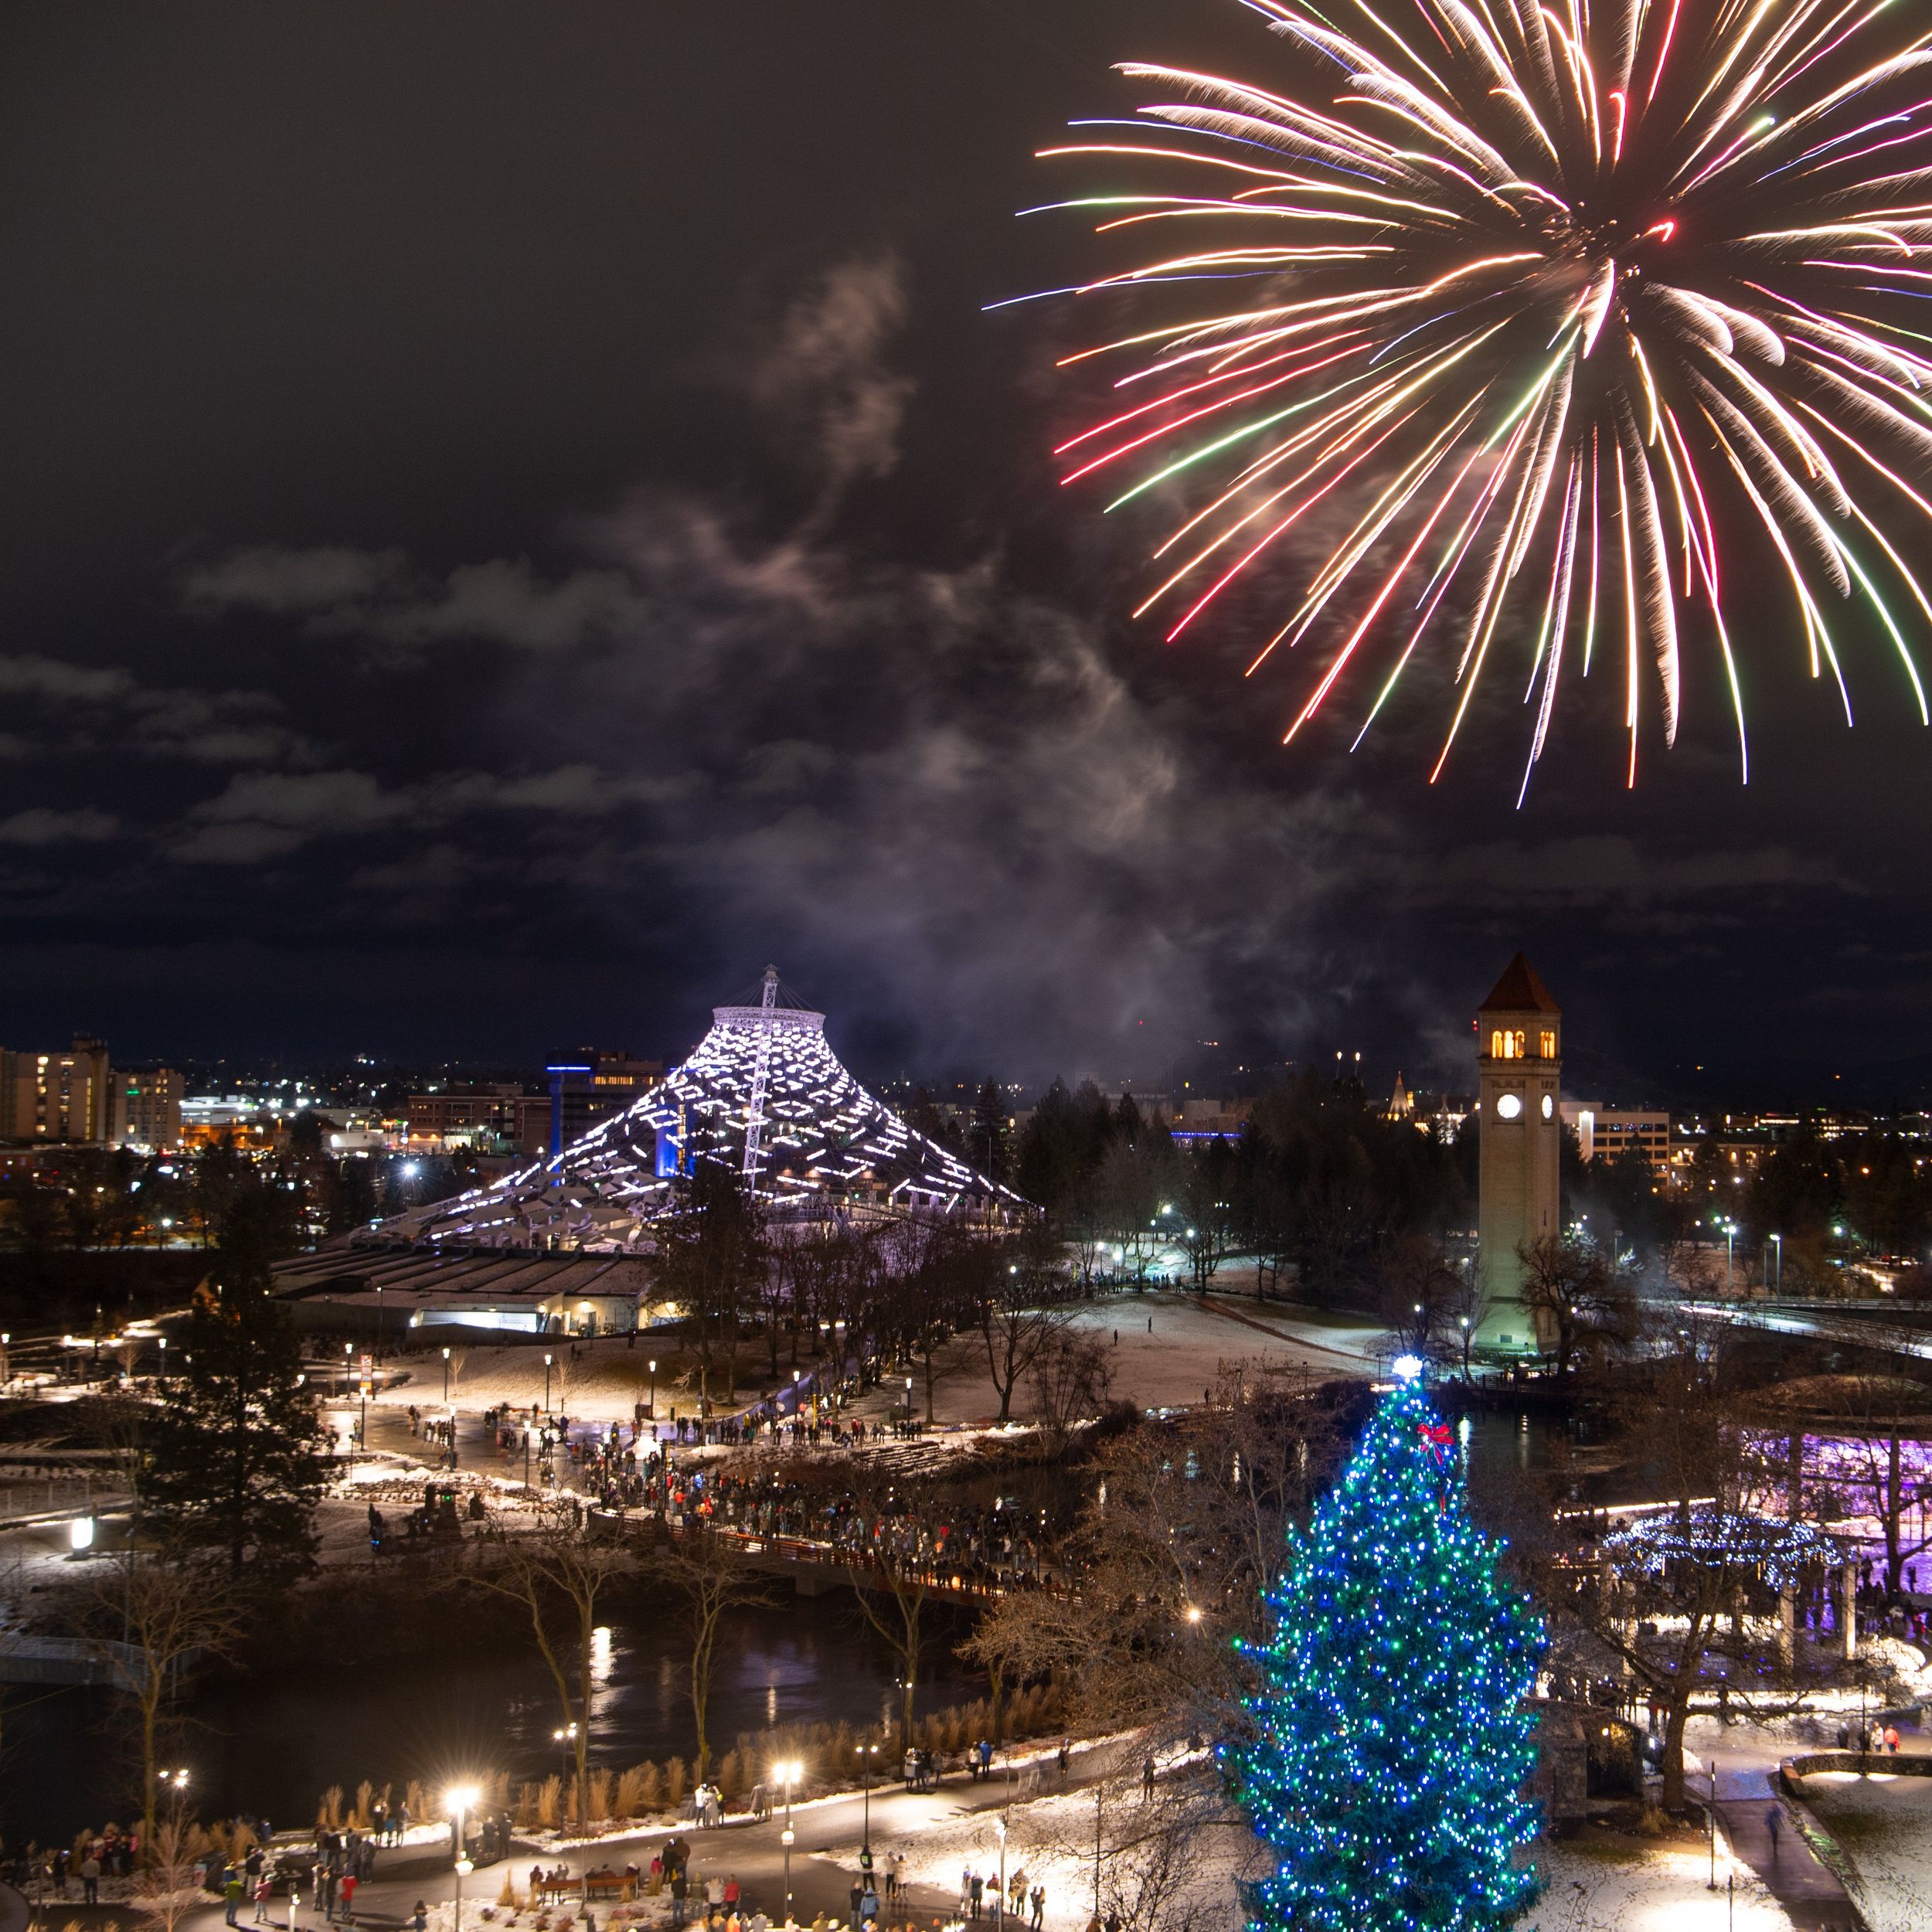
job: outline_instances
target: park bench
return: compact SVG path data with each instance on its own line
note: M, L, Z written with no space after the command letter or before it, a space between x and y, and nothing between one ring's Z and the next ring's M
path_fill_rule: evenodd
M635 1897L637 1881L634 1879L621 1872L587 1877L583 1882L583 1891L586 1900L614 1897L628 1903Z

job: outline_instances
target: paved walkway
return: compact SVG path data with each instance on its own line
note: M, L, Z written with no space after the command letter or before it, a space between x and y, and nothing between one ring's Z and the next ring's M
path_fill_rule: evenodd
M866 1828L866 1804L855 1794L801 1807L795 1812L791 1878L794 1914L806 1923L816 1913L847 1919L853 1871L819 1855L834 1848L858 1845ZM690 1844L692 1878L736 1874L747 1904L782 1922L784 1897L784 1813L781 1807L764 1821L736 1818L707 1831L682 1822L676 1828ZM454 1882L446 1847L418 1845L379 1851L376 1877L356 1893L356 1921L376 1932L404 1924L418 1899L433 1905L452 1896ZM540 1852L516 1840L510 1859L477 1869L465 1884L464 1919L468 1932L471 1906L494 1903L508 1873L522 1890L532 1865L566 1863L578 1873L590 1863L645 1866L669 1833L660 1829L602 1838L592 1845ZM869 1804L871 1842L880 1862L906 1827L933 1818L997 1810L1018 1796L1002 1778L988 1783L951 1782L931 1792L911 1794L896 1784L874 1787ZM934 1889L911 1887L906 1902L888 1920L913 1925L953 1915L957 1900ZM50 1904L46 1918L56 1925L77 1917L90 1932L107 1932L119 1913L87 1912ZM214 1904L183 1920L181 1932L220 1932L223 1909ZM322 1932L325 1923L304 1896L294 1932ZM289 1932L287 1900L278 1896L273 1908L275 1932ZM1084 1783L1077 1757L1069 1789ZM244 1906L240 1922L247 1932L253 1908ZM1046 1787L1060 1788L1049 1770Z
M1797 1828L1787 1808L1774 1799L1764 1765L1726 1768L1720 1760L1717 1787L1717 1809L1734 1852L1760 1878L1801 1932L1855 1932L1861 1921L1838 1876L1820 1861ZM1781 1815L1781 1829L1774 1841L1767 1818L1775 1803Z

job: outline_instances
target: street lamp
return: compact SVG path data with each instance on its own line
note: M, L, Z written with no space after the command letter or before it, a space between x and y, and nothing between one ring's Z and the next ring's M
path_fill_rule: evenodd
M654 1358L648 1364L650 1378L650 1396L647 1407L647 1415L651 1422L653 1438L656 1436L655 1400L655 1384L658 1364Z
M544 1411L546 1415L549 1413L551 1375L553 1357L550 1353L546 1352L544 1357L544 1365L546 1372L544 1401Z
M553 1741L557 1743L563 1757L565 1774L567 1779L573 1760L575 1742L578 1730L578 1724L574 1721L553 1732Z
M1773 1293L1781 1297L1782 1234L1774 1233L1769 1236L1774 1245L1775 1260L1775 1281Z
M1007 1875L1006 1864L1007 1827L1005 1818L1002 1816L993 1821L999 1845L999 1912L1001 1925L1004 1927L1006 1909Z
M1709 1764L1710 1783L1709 1825L1710 1849L1710 1873L1708 1889L1714 1893L1716 1889L1716 1833L1718 1774L1717 1762L1713 1754Z
M383 1338L383 1285L379 1284L374 1287L376 1301L377 1322L376 1345L376 1358L379 1362Z
M802 1776L802 1764L797 1760L781 1761L774 1766L774 1777L784 1787L785 1803L785 1822L781 1840L784 1850L784 1877L786 1925L794 1925L791 1869L791 1851L795 1839L791 1822L793 1787Z
M474 1868L467 1855L464 1838L464 1815L478 1804L480 1794L475 1786L454 1787L446 1794L446 1801L454 1825L454 1879L453 1932L461 1932L463 1878Z
M348 1392L351 1378L353 1345L352 1342L345 1342L344 1345L344 1393Z
M869 1798L870 1779L879 1747L876 1743L859 1744L855 1747L859 1758L864 1796L862 1850L865 1855L868 1873L870 1869L869 1818Z
M447 1407L449 1400L449 1379L451 1350L449 1346L446 1345L441 1349L443 1372L443 1403Z

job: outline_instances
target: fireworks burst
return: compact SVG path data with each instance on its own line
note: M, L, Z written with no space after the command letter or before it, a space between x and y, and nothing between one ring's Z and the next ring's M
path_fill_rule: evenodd
M1358 665L1382 657L1363 734L1426 640L1445 641L1459 692L1433 782L1504 636L1522 641L1532 723L1523 787L1545 747L1562 679L1608 656L1622 684L1632 784L1646 690L1673 740L1689 665L1722 672L1749 778L1743 699L1724 572L1774 556L1813 677L1830 674L1851 720L1834 607L1850 598L1869 606L1926 721L1927 700L1903 625L1932 618L1927 592L1880 523L1905 504L1932 517L1920 483L1932 461L1920 303L1932 294L1931 31L1881 39L1891 0L1338 0L1342 26L1284 0L1243 0L1283 37L1308 83L1296 94L1179 70L1129 64L1121 72L1172 96L1049 155L1103 157L1146 187L1053 205L1099 212L1100 231L1194 230L1199 243L1059 294L1214 281L1250 286L1234 306L1155 326L1066 359L1128 357L1121 410L1063 444L1068 481L1121 479L1111 509L1170 482L1198 490L1198 504L1155 552L1164 577L1141 608L1166 608L1175 638L1321 509L1346 524L1250 669L1311 634L1332 652L1286 734L1291 740Z

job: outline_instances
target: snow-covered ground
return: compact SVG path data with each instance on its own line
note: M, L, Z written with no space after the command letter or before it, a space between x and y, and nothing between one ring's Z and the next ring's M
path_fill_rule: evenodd
M1793 1932L1791 1920L1750 1869L1719 1852L1717 1892L1709 1890L1709 1855L1703 1838L1653 1841L1597 1832L1566 1844L1539 1843L1534 1855L1544 1879L1543 1895L1519 1924L1526 1932ZM1029 1885L1045 1884L1046 1932L1080 1932L1094 1912L1095 1798L1089 1790L1018 1803L1008 1810L1005 1850L1008 1879L1023 1867ZM1267 1855L1240 1822L1209 1826L1189 1846L1168 1906L1175 1923L1191 1923L1192 1932L1236 1932L1243 1922L1236 1884L1266 1872ZM1002 1847L993 1812L963 1814L937 1798L929 1817L913 1830L896 1829L891 1849L905 1854L906 1882L957 1894L969 1869L997 1884ZM1113 1849L1145 1816L1135 1794L1103 1806L1102 1910L1136 1854ZM840 1845L822 1855L849 1869L857 1858L857 1845Z
M1376 1365L1379 1330L1371 1323L1252 1301L1252 1284L1233 1277L1217 1281L1207 1307L1192 1296L1155 1291L1114 1294L1081 1309L1075 1322L1107 1338L1115 1394L1147 1408L1198 1403L1226 1366L1243 1359L1335 1372L1364 1373ZM649 1393L651 1338L641 1335L633 1346L620 1337L553 1345L550 1404L586 1421L631 1421L634 1405ZM451 1400L465 1414L502 1403L525 1406L544 1397L543 1351L522 1346L461 1348ZM999 1406L979 1337L958 1336L944 1351L934 1394L937 1420L968 1423L993 1417ZM441 1363L427 1355L414 1363L411 1381L372 1396L370 1406L441 1407ZM754 1344L740 1356L740 1404L768 1393L768 1363ZM688 1413L696 1396L659 1376L655 1385L661 1414L675 1403ZM903 1383L894 1381L867 1399L858 1412L868 1416L903 1398ZM1031 1398L1024 1389L1015 1393L1014 1414L1024 1419ZM790 1386L787 1353L778 1386ZM915 1396L923 1403L923 1379Z
M1536 1852L1545 1886L1539 1901L1519 1923L1519 1932L1792 1932L1793 1921L1758 1879L1741 1862L1732 1862L1719 1852L1717 1891L1709 1890L1709 1857L1702 1840L1693 1845L1619 1838L1542 1845Z
M1801 1797L1838 1842L1851 1867L1855 1898L1873 1932L1922 1932L1932 1923L1932 1778L1876 1772L1865 1778L1849 1771L1818 1773L1801 1781Z

